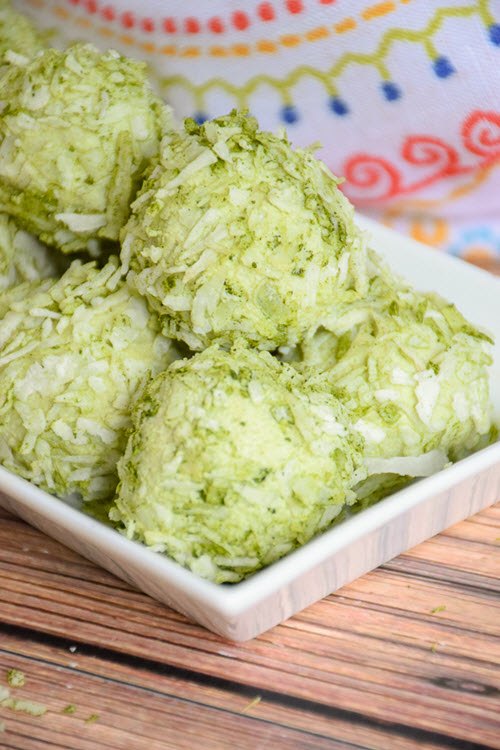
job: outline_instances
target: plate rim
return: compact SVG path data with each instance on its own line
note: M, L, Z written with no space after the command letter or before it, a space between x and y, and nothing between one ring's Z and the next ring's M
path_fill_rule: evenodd
M359 538L376 530L398 516L406 513L428 497L453 488L457 484L500 463L500 440L429 477L424 478L384 499L319 535L271 565L257 572L247 579L235 584L216 584L200 577L168 557L150 549L138 541L128 539L117 531L0 466L0 489L7 497L36 512L74 535L76 525L79 531L88 534L112 557L114 547L125 553L160 577L162 584L178 584L214 611L226 617L238 617L260 601L292 583L299 573L303 574L316 567Z

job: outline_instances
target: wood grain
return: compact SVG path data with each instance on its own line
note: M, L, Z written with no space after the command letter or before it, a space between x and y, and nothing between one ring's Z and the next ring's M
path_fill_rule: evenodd
M0 708L0 718L7 725L0 746L20 750L48 748L154 748L285 748L361 748L365 750L412 750L418 748L500 748L500 644L500 506L495 506L448 530L351 584L253 641L236 646L192 623L183 616L159 604L0 510L0 676L14 666L27 674L27 684L16 693L47 704L48 713L38 719ZM78 707L71 717L60 712L70 702ZM98 712L98 721L88 725L83 719Z

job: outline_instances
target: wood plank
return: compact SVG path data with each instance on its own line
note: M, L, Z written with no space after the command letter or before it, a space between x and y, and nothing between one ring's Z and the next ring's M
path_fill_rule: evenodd
M434 563L444 567L478 576L489 577L496 582L497 591L500 587L500 582L497 577L500 570L500 544L493 541L494 528L491 526L491 542L485 542L483 538L464 538L464 530L459 537L448 535L440 535L431 539L425 545L420 545L400 556L404 561L417 560ZM478 529L472 524L468 524L472 529Z
M13 655L18 654L31 660L24 665L30 682L32 670L37 670L36 662L41 661L57 670L61 680L67 680L66 684L80 684L80 674L104 677L116 684L129 683L165 696L167 700L176 697L194 707L193 712L197 712L197 705L201 704L247 718L249 715L259 721L301 730L302 734L290 736L304 743L308 733L329 738L332 743L329 747L344 747L346 742L352 748L375 748L390 747L395 750L415 750L419 748L439 749L448 738L436 737L435 733L416 732L411 728L390 724L367 722L361 717L345 716L333 706L325 709L310 702L291 702L286 695L274 695L267 691L257 692L243 689L239 685L219 684L215 681L196 682L188 675L160 669L150 670L146 666L119 660L113 661L79 648L75 653L69 652L65 645L32 641L25 637L21 639L14 634L4 634L0 656L0 675L3 663L8 664L17 663ZM71 691L66 700L74 702ZM79 709L77 715L82 716L83 711Z
M500 503L497 502L467 520L471 522L482 523L488 523L491 518L491 522L499 523L500 519Z
M486 510L461 523L451 527L440 534L438 538L447 538L451 537L468 541L473 541L495 547L500 547L500 540L499 533L500 519L496 520L490 519L486 512Z
M18 547L26 544L25 525L11 518L8 531L0 540L3 599L1 619L60 636L72 631L79 642L103 646L161 664L223 679L231 679L257 691L284 691L291 699L306 701L313 695L316 704L361 716L372 722L390 721L396 715L403 726L465 742L495 742L498 735L498 671L498 618L492 612L498 605L487 590L468 590L449 567L445 567L442 580L412 580L413 570L377 570L249 644L229 644L123 584L37 532L30 529L29 556ZM446 603L447 610L431 614L432 608ZM411 560L426 558L412 551Z
M93 750L97 747L113 750L188 749L197 747L202 738L204 748L216 750L232 750L239 748L279 747L285 750L301 747L309 749L342 748L347 746L313 733L303 732L240 712L203 705L190 699L183 700L167 694L157 687L146 688L50 664L10 653L0 652L0 672L12 667L22 670L27 676L26 686L15 691L16 695L40 702L41 695L48 711L43 717L31 717L21 713L0 709L0 713L6 728L4 736L8 746L26 750L26 738L35 736L43 742L73 750ZM71 703L77 708L73 715L64 714L64 707ZM87 722L92 715L98 717L95 721Z

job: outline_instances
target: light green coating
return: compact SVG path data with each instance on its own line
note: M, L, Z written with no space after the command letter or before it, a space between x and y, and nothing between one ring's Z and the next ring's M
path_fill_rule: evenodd
M24 687L26 682L25 675L21 670L15 669L9 669L6 676L8 685L13 688Z
M280 345L294 345L320 325L323 316L331 312L340 301L357 299L366 292L366 258L363 238L354 226L352 207L337 186L339 182L309 150L293 150L285 136L259 131L256 119L235 112L199 126L192 120L185 120L184 132L174 134L162 144L160 163L144 184L122 236L122 262L132 269L131 281L158 313L167 315L165 322L167 334L185 341L194 350L201 350L217 338L228 345L241 336L255 347L271 350Z
M34 281L58 275L58 264L55 257L55 253L43 245L32 235L18 227L15 221L4 214L0 214L0 292L10 287L25 281Z
M355 429L365 438L367 457L391 458L401 456L416 456L438 450L451 460L457 460L475 447L491 428L488 365L492 363L489 337L470 324L454 306L437 295L416 292L400 280L386 274L372 277L368 296L363 302L352 306L336 320L333 333L323 330L303 347L303 361L297 367L317 383L323 380L348 409Z
M27 17L15 11L8 0L0 0L0 66L4 63L9 62L9 54L14 52L14 56L21 55L27 58L31 58L38 52L46 47L42 37L37 31Z
M28 230L39 236L41 240L68 253L86 249L94 255L99 254L102 242L117 240L120 229L127 219L130 205L148 163L157 153L162 132L170 123L169 109L154 95L145 77L145 65L110 51L101 54L91 45L75 44L63 52L50 48L29 61L12 62L0 80L0 99L6 103L0 115L0 209L12 215Z
M332 395L307 386L302 376L270 355L237 343L229 353L215 344L188 360L177 361L150 383L134 411L132 431L124 457L119 463L120 483L111 519L124 525L127 535L163 552L196 573L215 582L234 582L279 558L326 528L356 498L350 488L365 475L360 467L362 441L350 431L343 408Z
M78 491L87 501L112 497L117 481L116 464L125 447L131 407L147 379L167 366L177 355L169 340L161 335L157 318L148 312L145 302L122 281L117 259L113 258L101 271L97 270L94 263L82 264L76 260L59 281L48 280L23 284L3 293L0 300L0 462L7 468L50 492L62 496Z

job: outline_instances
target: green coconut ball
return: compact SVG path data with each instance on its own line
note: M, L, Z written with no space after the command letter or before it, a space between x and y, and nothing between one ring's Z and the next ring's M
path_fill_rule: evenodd
M294 345L316 329L338 303L363 297L366 287L366 259L364 238L354 225L353 208L338 188L339 181L309 150L293 149L284 133L276 135L259 130L256 119L234 112L201 125L186 119L183 132L177 132L163 142L159 163L145 182L122 235L122 260L132 283L158 313L166 315L165 328L168 335L185 341L192 350L201 350L217 339L229 345L241 336L253 347L270 350L283 345Z
M418 292L393 276L390 284L386 275L372 278L368 297L358 305L354 305L337 319L335 331L322 330L303 347L303 361L296 365L305 376L326 384L340 399L349 412L354 428L364 439L369 473L390 472L412 476L425 476L462 457L481 443L491 428L488 367L492 362L490 337L469 323L454 305L435 294Z
M64 51L49 48L29 60L21 57L13 60L0 80L0 99L4 104L0 117L0 210L12 215L18 222L45 242L69 253L86 250L96 257L106 242L116 241L146 167L158 151L160 137L170 125L170 111L154 94L145 77L145 64L123 57L113 50L101 54L91 44L74 44Z
M0 214L0 293L8 288L26 281L34 281L58 275L58 269L59 265L53 251L43 245L34 236L19 228L15 221L4 214Z
M161 371L178 355L171 342L161 334L157 317L150 314L144 301L123 282L117 258L112 258L101 271L92 263L82 264L76 260L60 279L26 283L6 291L0 298L0 464L48 491L61 497L77 491L85 500L99 500L112 496L117 482L116 465L125 448L132 405L149 377Z
M43 38L38 32L27 17L17 12L12 8L12 4L6 0L0 0L0 71L2 64L11 62L21 56L28 59L34 56L38 52L46 47Z
M363 441L350 430L345 412L335 397L307 385L301 375L269 354L236 343L229 352L215 344L188 360L179 360L150 382L134 410L132 432L124 456L119 463L120 484L110 518L123 527L127 535L159 550L203 577L216 582L235 582L284 555L326 528L356 499L351 487L364 477L361 452Z

